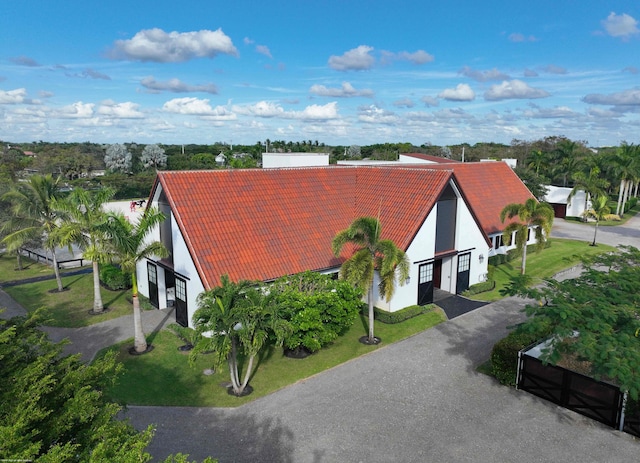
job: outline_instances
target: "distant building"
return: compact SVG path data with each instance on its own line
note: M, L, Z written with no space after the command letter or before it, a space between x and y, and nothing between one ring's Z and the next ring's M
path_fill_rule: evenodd
M329 166L329 153L309 153L303 152L301 153L263 153L262 158L262 168L298 167Z
M571 198L568 198L573 188L553 186L546 186L547 190L547 193L544 198L544 201L550 204L554 210L554 215L556 218L575 217L582 217L585 210L591 207L591 202L588 200L586 192L582 190L577 191L575 195Z

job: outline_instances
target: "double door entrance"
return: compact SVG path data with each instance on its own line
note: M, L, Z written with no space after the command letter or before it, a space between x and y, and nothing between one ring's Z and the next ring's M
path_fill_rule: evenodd
M418 298L418 305L424 305L434 302L434 288L442 289L449 292L459 294L469 288L470 274L470 263L471 253L469 252L442 259L437 259L419 265ZM455 262L457 256L457 271L455 274L455 282L451 282L451 278L447 278L448 282L443 289L442 285L443 267L448 268Z
M186 280L176 276L174 272L167 268L161 267L151 262L147 262L147 269L148 291L150 303L157 308L175 307L176 322L183 326L188 326L187 291ZM160 295L164 293L163 304L160 304ZM159 280L161 283L164 278L164 285L159 284Z

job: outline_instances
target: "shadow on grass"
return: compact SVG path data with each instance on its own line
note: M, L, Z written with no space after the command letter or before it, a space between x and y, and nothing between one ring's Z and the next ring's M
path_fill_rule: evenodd
M67 280L64 285L66 289L67 288L70 288L80 281L82 278L83 280L84 275L78 275L76 278L72 279L71 279L68 277L66 277L66 281Z

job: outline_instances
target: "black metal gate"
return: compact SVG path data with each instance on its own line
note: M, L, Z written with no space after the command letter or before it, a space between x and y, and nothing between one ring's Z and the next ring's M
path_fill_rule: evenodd
M618 429L620 424L623 396L618 387L594 379L558 366L546 365L540 360L525 354L521 354L518 382L518 388L545 399L610 426Z

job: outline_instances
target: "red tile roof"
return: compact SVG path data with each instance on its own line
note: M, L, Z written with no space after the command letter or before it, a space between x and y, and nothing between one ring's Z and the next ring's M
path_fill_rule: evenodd
M310 269L321 270L339 266L342 260L332 255L331 242L337 232L348 227L355 218L362 216L380 217L383 238L391 239L405 251L451 177L451 171L393 167L366 167L340 166L329 168L306 168L159 172L154 190L159 183L163 188L205 287L211 288L217 285L222 274L228 274L232 280L244 279L264 281Z
M502 232L506 225L518 219L506 220L504 224L500 220L500 213L507 204L514 203L523 203L530 198L535 198L509 165L504 162L495 161L491 162L475 162L440 165L426 164L424 168L453 170L456 181L461 188L463 196L469 205L479 224L487 235Z

